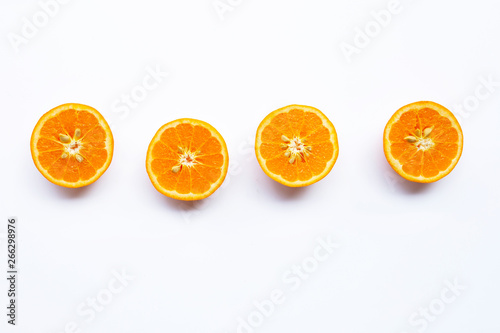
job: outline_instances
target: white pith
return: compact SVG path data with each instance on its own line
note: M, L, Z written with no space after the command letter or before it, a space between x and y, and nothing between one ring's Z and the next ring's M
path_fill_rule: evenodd
M312 150L312 146L306 146L305 144L306 140L296 136L289 140L286 136L282 135L282 139L285 143L282 144L282 149L285 149L284 155L289 159L289 163L293 164L298 160L297 157L299 157L304 161L306 156L309 156L309 152Z

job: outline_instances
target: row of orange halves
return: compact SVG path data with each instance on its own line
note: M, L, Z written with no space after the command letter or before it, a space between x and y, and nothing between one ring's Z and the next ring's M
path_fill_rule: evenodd
M106 171L112 160L114 143L111 131L104 117L94 108L80 104L69 103L56 107L42 116L34 128L31 140L31 152L35 165L42 175L51 182L64 187L76 188L92 184ZM290 105L274 111L265 117L257 128L255 143L255 153L262 170L275 181L290 187L308 186L324 178L333 168L339 153L338 139L334 125L321 111L313 107L301 105ZM161 127L151 140L146 157L146 169L152 183L157 190L168 197L183 200L199 200L207 197L216 191L224 180L228 170L229 158L226 143L218 131L208 123L194 119L184 118L169 122ZM457 120L449 110L434 102L423 101L410 104L399 109L389 120L383 133L383 148L388 162L397 173L409 181L425 183L434 182L448 175L457 164L463 148L463 133Z

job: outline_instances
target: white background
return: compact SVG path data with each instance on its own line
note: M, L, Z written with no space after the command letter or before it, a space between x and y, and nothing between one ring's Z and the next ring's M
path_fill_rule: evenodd
M495 0L461 1L403 0L387 26L376 32L371 12L387 8L389 1L232 0L232 10L219 15L211 0L179 1L123 1L74 0L61 6L48 22L16 49L9 40L42 10L37 1L2 1L0 8L0 141L1 268L5 271L5 233L7 216L19 217L19 291L18 326L14 330L6 324L6 279L0 279L1 332L64 333L66 324L75 322L80 332L143 332L236 333L240 317L246 320L255 310L254 301L268 300L273 289L284 291L284 299L254 332L380 332L499 333L500 289L499 236L500 86L485 87L481 80L500 82L499 5ZM30 134L40 116L53 107L68 102L85 103L98 109L112 125L116 150L109 170L93 185L77 190L58 187L43 178L32 163L29 147ZM144 165L147 147L156 130L164 123L182 117L200 118L215 126L227 141L232 166L224 185L211 198L199 203L183 203L164 197L150 184ZM256 127L269 112L289 104L307 104L321 109L335 125L339 136L340 156L330 175L318 183L303 189L290 189L273 182L261 170L252 151ZM400 106L420 100L433 100L455 111L464 130L465 146L461 160L453 172L438 183L423 185L405 182L387 165L382 148L382 133L387 120ZM309 263L320 238L335 240L340 246L295 289L283 278L294 264ZM115 272L124 270L135 278L91 319L77 314L77 308L89 298L103 295ZM118 113L112 105L141 85L149 69L168 72L168 76L129 113ZM342 42L354 45L355 33L367 25L373 29L370 41L348 60L341 51ZM454 280L467 288L441 310L441 295ZM432 305L439 314L419 325L409 323L411 315ZM458 104L469 103L460 116ZM482 101L474 96L478 88Z

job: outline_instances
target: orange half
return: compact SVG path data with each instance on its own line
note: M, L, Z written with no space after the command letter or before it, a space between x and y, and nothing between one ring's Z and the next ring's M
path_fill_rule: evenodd
M65 187L76 188L88 185L96 181L107 169L111 163L113 152L113 138L110 128L101 114L95 109L89 106L75 103L61 105L47 112L40 118L33 131L30 144L32 157L35 165L42 175L52 183Z
M265 173L274 180L286 186L295 187L307 186L324 178L332 169L337 159L339 152L337 134L333 125L327 117L319 110L313 107L300 105L291 105L271 112L258 126L255 144L255 151L258 162Z
M146 163L147 172L152 183L159 192L171 198L189 201L202 199L208 197L220 187L226 176L228 168L228 153L226 144L223 138L216 129L209 124L200 120L184 118L167 123L160 128L152 139L147 152Z
M423 101L407 105L399 109L390 119L385 128L383 143L385 156L393 169L404 178L410 181L422 183L434 182L443 178L452 171L460 159L463 148L463 135L461 127L453 114L443 106L433 102Z

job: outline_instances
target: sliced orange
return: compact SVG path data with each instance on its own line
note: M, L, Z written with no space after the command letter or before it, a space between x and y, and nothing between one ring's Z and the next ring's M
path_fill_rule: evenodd
M228 168L228 153L226 144L223 138L216 129L209 124L200 120L184 118L167 123L160 128L152 139L147 152L146 165L147 172L152 183L159 192L171 198L187 201L198 200L208 197L220 187L226 176Z
M334 126L322 112L314 107L299 105L291 105L271 112L260 124L257 130L255 148L257 159L264 172L272 179L284 185L292 187L300 187L310 185L324 178L332 169L336 161L339 152L337 135Z
M422 183L428 183L437 181L450 173L459 161L463 147L463 135L461 127L453 114L443 106L433 102L423 101L407 105L399 109L390 119L385 128L383 144L386 158L393 169L404 178L410 181Z
M113 138L110 128L101 114L91 106L73 103L61 105L47 112L40 118L33 131L30 145L32 157L35 165L42 175L51 182L64 187L75 188L88 185L96 181L106 170L111 163L113 152Z

